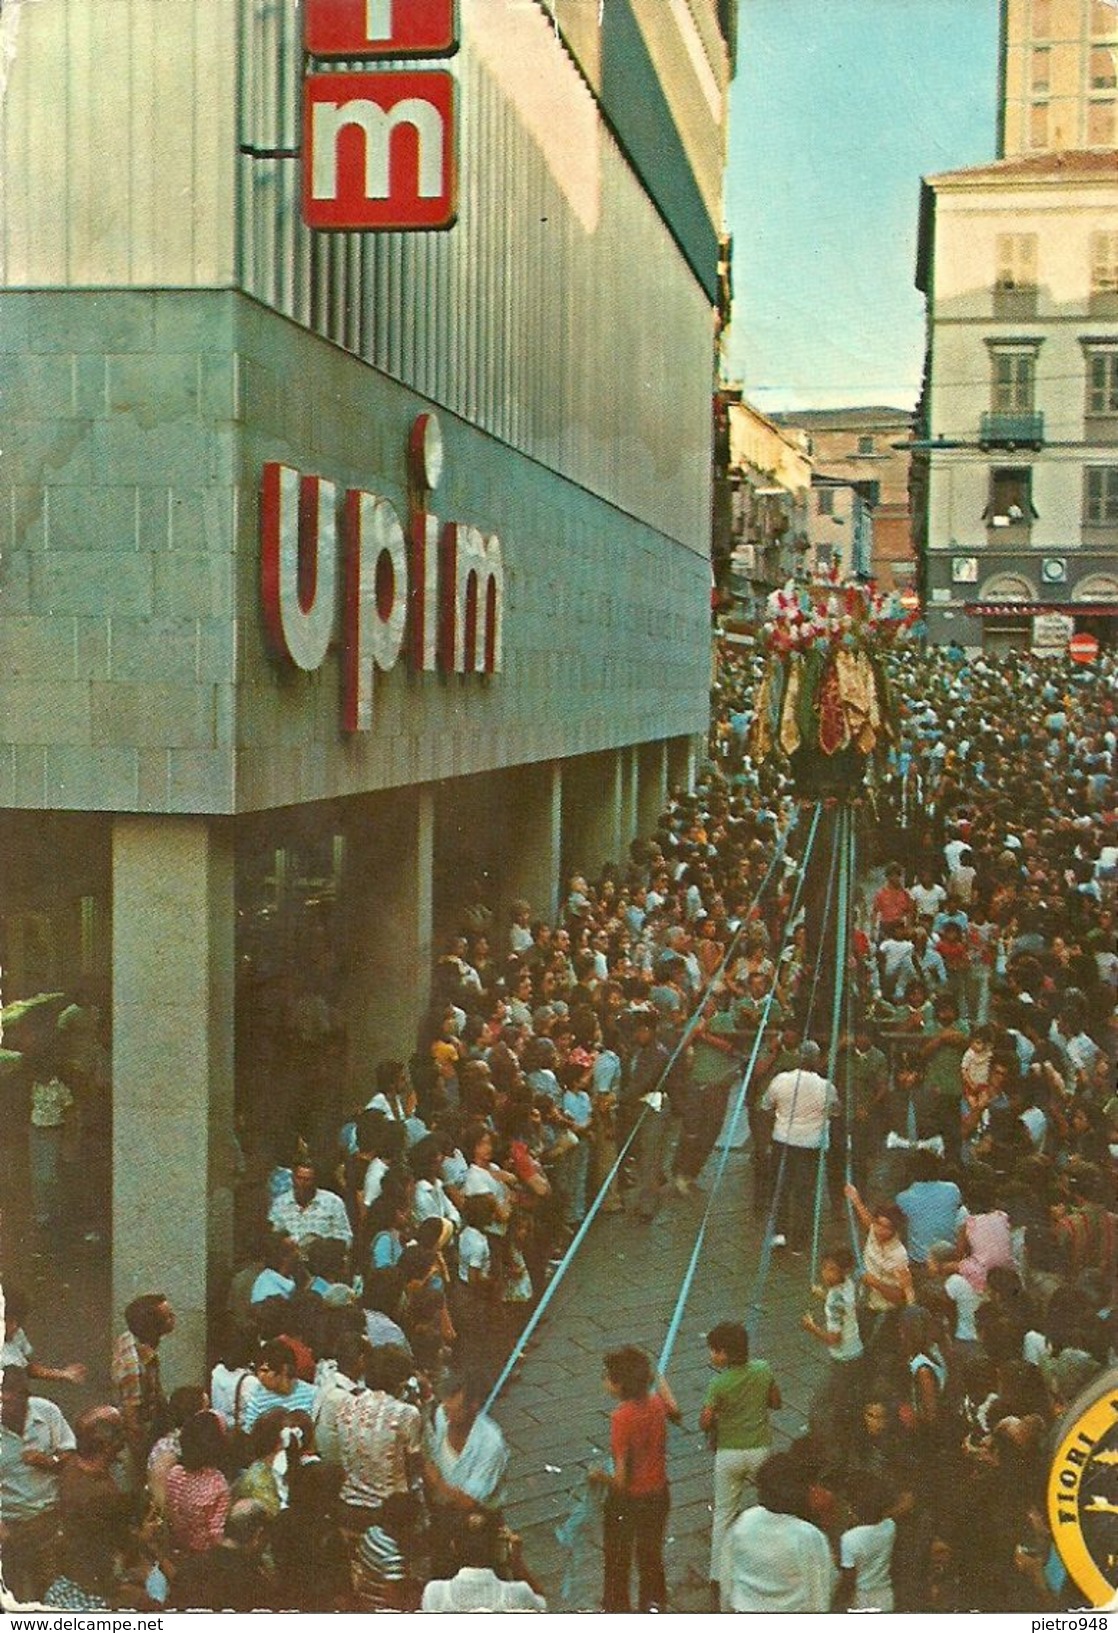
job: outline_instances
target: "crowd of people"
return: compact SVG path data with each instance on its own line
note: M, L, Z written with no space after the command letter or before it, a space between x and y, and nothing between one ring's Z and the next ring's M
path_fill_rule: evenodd
M889 779L859 802L860 863L840 1038L812 997L819 928L794 898L806 823L778 850L797 798L787 774L749 762L746 734L759 659L723 653L708 764L695 791L674 790L657 830L596 878L570 877L554 924L518 901L504 922L479 901L440 952L415 1057L380 1062L339 1129L307 1134L251 1172L239 1201L248 1246L233 1276L209 1375L165 1393L158 1360L175 1312L157 1291L133 1301L111 1360L116 1398L68 1420L33 1384L81 1382L83 1365L42 1366L26 1334L27 1300L7 1290L0 1465L5 1583L12 1594L62 1608L545 1609L545 1600L501 1514L509 1451L486 1405L492 1387L593 1202L644 1223L701 1181L748 1059L748 1185L779 1275L806 1275L811 1240L820 1238L818 1302L780 1345L825 1349L828 1369L805 1436L773 1452L781 1356L751 1357L748 1331L730 1318L707 1335L714 1376L699 1422L715 1450L711 1590L723 1610L1048 1608L1076 1601L1048 1535L1043 1492L1051 1431L1076 1394L1112 1360L1117 1245L1114 901L1118 856L1115 667L1107 658L1087 671L1024 654L997 660L910 651L895 672L903 716ZM624 1344L603 1359L613 1411L610 1465L590 1472L603 1524L605 1610L639 1609L667 1608L663 1557L675 1398L641 1351ZM48 1076L35 1103L64 1112L64 1074Z
M892 677L902 712L889 778L870 793L864 836L876 862L856 903L845 1011L832 1082L822 1067L822 1031L804 1040L794 1004L778 1055L751 1088L755 1197L774 1203L771 1243L792 1258L807 1247L812 1180L820 1168L824 1216L817 1305L801 1324L829 1355L829 1379L812 1408L810 1433L757 1471L757 1502L729 1527L721 1558L711 1562L728 1609L826 1610L833 1604L900 1610L1044 1609L1081 1603L1048 1531L1046 1485L1055 1429L1073 1402L1118 1356L1118 1261L1115 906L1118 853L1116 664L1110 658L1087 670L1059 658L1015 652L996 659L945 651L895 662ZM730 676L714 752L729 774L763 786L744 753L757 660L744 657Z

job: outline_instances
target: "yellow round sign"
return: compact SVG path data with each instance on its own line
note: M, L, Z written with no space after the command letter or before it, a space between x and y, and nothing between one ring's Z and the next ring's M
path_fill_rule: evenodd
M1059 1428L1060 1437L1048 1481L1048 1516L1055 1543L1070 1577L1096 1607L1112 1605L1118 1595L1118 1371L1112 1371L1073 1406Z

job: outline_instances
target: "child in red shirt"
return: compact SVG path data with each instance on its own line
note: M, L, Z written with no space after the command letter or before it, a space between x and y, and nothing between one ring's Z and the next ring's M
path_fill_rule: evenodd
M630 1612L629 1589L634 1550L638 1569L638 1611L667 1608L663 1547L669 1500L666 1460L666 1424L681 1421L678 1406L663 1377L655 1379L647 1354L632 1345L608 1353L605 1359L606 1389L620 1401L611 1418L611 1449L615 1471L611 1477L602 1470L591 1471L590 1479L608 1485L603 1518L604 1575L603 1608L606 1612Z

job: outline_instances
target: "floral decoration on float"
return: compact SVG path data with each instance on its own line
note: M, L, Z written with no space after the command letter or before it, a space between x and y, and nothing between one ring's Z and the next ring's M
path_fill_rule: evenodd
M915 623L919 613L905 611L896 595L882 593L871 583L841 582L834 573L802 585L790 582L770 595L760 641L767 655L748 750L758 764L780 754L788 759L798 795L806 799L848 798L860 792L872 767L884 767L890 745L896 741L898 716L885 669L885 658L901 634Z

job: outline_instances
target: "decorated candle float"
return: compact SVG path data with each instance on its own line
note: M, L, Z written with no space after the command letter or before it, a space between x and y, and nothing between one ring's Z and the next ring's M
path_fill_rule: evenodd
M896 597L883 595L871 584L841 583L833 577L800 586L790 582L767 598L767 618L760 635L767 657L748 749L757 764L782 754L789 762L797 794L803 799L849 798L860 792L872 767L884 765L889 746L897 739L897 718L883 659L900 634L919 614L904 611Z

